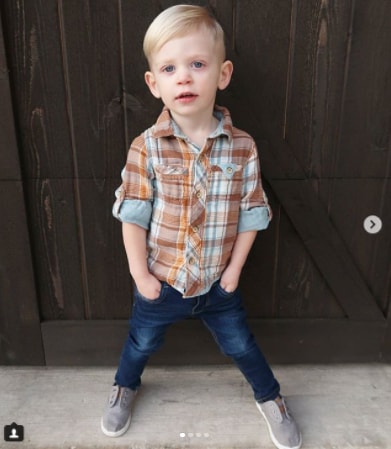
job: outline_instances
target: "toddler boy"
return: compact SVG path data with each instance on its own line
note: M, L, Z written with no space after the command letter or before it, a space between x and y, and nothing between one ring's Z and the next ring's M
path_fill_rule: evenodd
M216 91L228 87L234 66L225 57L224 36L222 28L204 7L178 4L162 12L150 25L144 38L144 52L150 66L144 78L152 94L163 101L164 108L156 123L133 141L122 174L122 186L117 190L113 213L123 224L123 238L131 275L135 284L135 298L128 337L125 343L107 406L101 422L103 433L114 438L128 431L131 418L131 407L149 356L161 346L167 326L191 316L200 318L212 334L223 353L231 357L252 387L257 406L267 423L272 440L279 449L300 448L301 435L280 394L280 386L248 327L238 288L240 274L258 231L267 228L271 217L271 210L262 187L257 150L253 139L246 133L232 126L229 110L215 105Z

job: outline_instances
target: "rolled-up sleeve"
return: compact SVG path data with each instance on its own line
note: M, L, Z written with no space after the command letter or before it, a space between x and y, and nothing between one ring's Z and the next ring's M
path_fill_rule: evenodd
M122 183L120 187L115 191L116 200L112 209L113 216L122 222L137 224L145 229L149 229L152 213L153 187L152 183L153 171L149 169L147 153L143 137L139 136L132 144L128 153L126 165L121 173Z
M238 227L238 232L244 232L254 230L258 231L266 229L269 225L270 221L269 208L265 206L255 207L249 210L244 211L240 211Z
M249 158L245 167L244 166L243 181L242 198L240 206L238 229L238 232L243 232L253 230L263 230L267 228L272 218L272 212L265 192L262 186L261 173L257 149L254 143L250 158Z
M124 199L120 204L118 208L116 202L113 207L113 214L115 218L122 222L135 224L147 230L149 229L150 225L151 218L152 212L152 204L148 201L132 200L128 200Z

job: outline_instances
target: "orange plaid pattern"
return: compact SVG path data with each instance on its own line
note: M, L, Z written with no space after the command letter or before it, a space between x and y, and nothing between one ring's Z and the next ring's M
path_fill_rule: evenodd
M163 110L155 125L134 140L129 150L126 165L122 173L123 183L117 191L117 200L114 206L114 215L122 221L134 222L148 229L147 237L148 263L149 269L157 278L170 284L186 297L190 297L205 293L221 275L229 260L237 233L246 230L258 230L266 228L271 218L271 211L262 184L258 156L255 142L248 134L233 127L228 109L216 107L215 114L221 124L206 141L203 147L199 148L187 139L172 119L167 109Z

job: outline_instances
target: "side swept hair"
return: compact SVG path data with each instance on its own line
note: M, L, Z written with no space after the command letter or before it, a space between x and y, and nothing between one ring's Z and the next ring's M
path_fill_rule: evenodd
M206 8L199 6L182 4L173 6L168 8L159 14L152 22L147 30L144 38L143 49L145 57L149 62L153 52L158 50L171 39L182 37L190 32L204 27L211 32L216 44L221 47L221 54L223 61L225 57L224 32L221 26L217 21L209 12Z

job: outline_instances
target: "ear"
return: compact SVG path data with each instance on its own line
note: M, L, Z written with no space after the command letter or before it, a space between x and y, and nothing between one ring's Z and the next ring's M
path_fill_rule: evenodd
M222 63L220 71L220 77L218 85L219 90L224 90L229 84L232 76L233 70L233 64L231 61L227 60Z
M145 81L151 92L153 96L159 99L161 96L159 90L157 86L156 80L152 72L148 71L147 71L144 76Z

